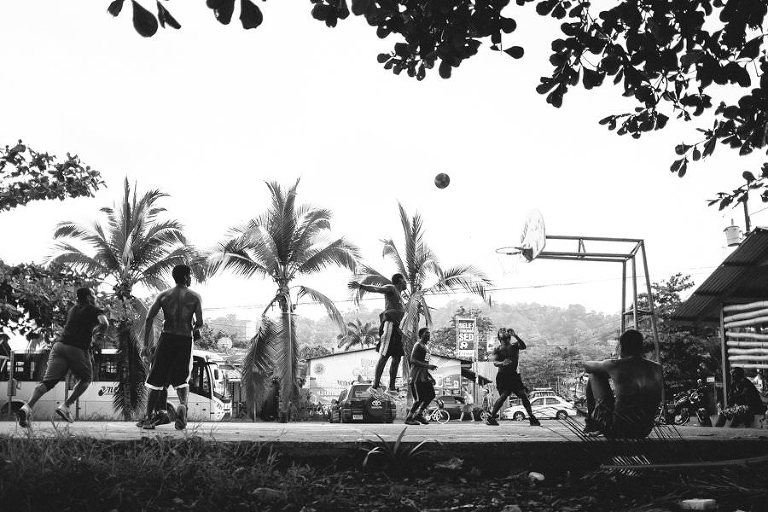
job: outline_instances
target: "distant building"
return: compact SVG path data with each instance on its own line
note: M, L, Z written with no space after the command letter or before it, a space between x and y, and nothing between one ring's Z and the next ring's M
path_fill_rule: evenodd
M343 352L307 359L305 387L322 403L328 403L354 382L363 381L372 381L379 356L374 348ZM433 353L429 362L439 367L431 373L436 381L436 395L461 394L461 385L471 383L475 375L471 371L472 362L439 355ZM382 383L387 384L389 377L389 362L382 375ZM399 369L396 384L398 388L402 387L402 365Z

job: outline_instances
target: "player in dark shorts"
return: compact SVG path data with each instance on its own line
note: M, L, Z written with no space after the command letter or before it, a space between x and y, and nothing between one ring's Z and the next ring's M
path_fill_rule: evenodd
M424 416L424 413L435 396L434 386L435 382L434 378L430 375L429 371L437 368L435 365L429 364L430 356L430 352L427 345L430 338L430 331L425 327L418 330L419 340L414 345L410 359L410 387L414 401L411 410L405 420L405 424L410 425L417 425L430 423Z
M191 269L185 265L177 265L172 272L176 286L160 293L148 312L145 324L145 346L151 346L154 318L162 308L164 316L163 331L158 342L153 364L145 385L149 390L146 411L156 411L163 389L170 385L175 388L179 401L176 411L175 427L179 430L186 428L189 380L192 367L192 355L193 331L197 331L203 325L201 299L198 294L189 289L191 282ZM154 428L152 418L149 418L143 428Z
M360 289L368 292L385 294L385 309L380 315L380 340L376 350L380 355L375 371L375 375L372 387L372 392L376 392L380 385L381 378L387 362L391 357L389 388L390 393L396 393L395 383L400 362L404 354L402 335L400 325L405 313L401 295L407 286L406 280L402 274L397 273L392 276L391 283L383 286L365 285L353 280L348 286L352 289Z
M509 396L513 393L520 398L528 414L530 426L540 426L539 422L533 413L527 391L518 372L519 351L525 349L526 345L512 328L500 328L497 334L500 346L494 349L493 355L495 360L494 364L498 369L496 380L497 389L500 395L486 421L488 425L498 426L496 418L499 411ZM511 343L512 336L516 339L515 343Z
M64 378L69 370L79 381L64 403L56 407L56 414L70 423L74 421L70 408L88 387L92 381L93 369L91 350L94 339L101 340L109 327L108 321L103 311L96 306L95 297L89 288L79 288L76 293L77 302L69 311L64 329L52 348L49 357L45 374L41 382L35 389L29 402L23 405L17 412L19 425L26 428L30 425L32 417L32 409L38 400Z
M585 371L590 374L585 392L586 397L587 413L584 432L591 435L602 434L607 437L630 438L644 438L653 430L656 413L660 404L663 385L662 369L661 365L644 357L643 340L642 334L635 330L626 330L619 339L619 358L584 362ZM610 385L609 380L613 381L615 395Z

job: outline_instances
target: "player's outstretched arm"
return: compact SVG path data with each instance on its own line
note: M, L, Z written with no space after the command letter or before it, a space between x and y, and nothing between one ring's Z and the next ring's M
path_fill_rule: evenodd
M357 281L352 281L347 285L351 289L360 289L367 292L378 293L385 294L391 287L392 289L393 285L377 286L373 285L369 285L363 284Z

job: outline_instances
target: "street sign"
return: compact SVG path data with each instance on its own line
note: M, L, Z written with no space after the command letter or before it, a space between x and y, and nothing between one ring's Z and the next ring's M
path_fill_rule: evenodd
M458 358L465 359L473 359L475 355L476 346L478 338L475 318L467 318L455 316L456 330L456 353Z

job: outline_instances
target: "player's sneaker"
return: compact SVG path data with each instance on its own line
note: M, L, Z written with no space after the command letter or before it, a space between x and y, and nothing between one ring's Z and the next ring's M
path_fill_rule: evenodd
M182 430L186 428L187 424L187 408L184 404L180 404L177 408L176 411L175 428L178 430Z
M536 417L532 416L529 419L530 426L539 426L541 425L539 421Z
M430 423L430 421L423 415L417 415L415 419L421 424L425 425Z
M21 408L16 411L16 415L18 420L19 425L23 428L27 428L31 426L32 415L32 411L28 404L25 403Z
M171 423L171 419L166 411L161 410L156 412L154 416L153 421L155 427L162 425L169 424Z
M411 417L408 417L405 421L404 423L407 425L423 425L418 420Z
M492 426L498 426L499 424L495 417L491 416L489 416L486 420L486 424Z
M69 423L74 423L74 418L71 413L70 407L64 404L59 405L55 411L58 416Z

